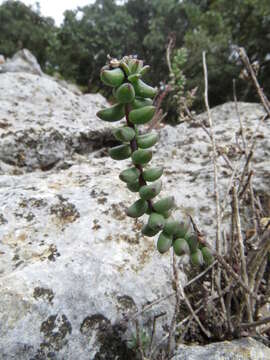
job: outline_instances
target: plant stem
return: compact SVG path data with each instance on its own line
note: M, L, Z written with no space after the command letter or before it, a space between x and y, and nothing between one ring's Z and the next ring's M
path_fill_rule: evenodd
M125 106L125 114L127 125L127 126L131 128L136 132L136 128L134 124L129 121L130 106L131 105L127 104ZM142 186L147 185L147 184L143 177L143 169L142 165L138 164L134 164L134 166L138 169L140 173L139 178L139 182L140 186ZM131 151L132 153L138 150L138 146L136 138L136 135L130 142ZM153 205L151 200L148 200L147 202L150 210L153 211Z

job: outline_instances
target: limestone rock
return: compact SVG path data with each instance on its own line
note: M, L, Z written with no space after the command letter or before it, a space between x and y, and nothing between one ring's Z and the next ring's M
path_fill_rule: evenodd
M98 120L94 113L107 103L100 95L77 95L62 86L52 79L24 73L6 73L0 75L0 255L0 349L1 359L32 360L63 359L98 360L133 359L126 342L134 329L132 323L126 324L123 320L125 315L141 309L155 299L171 293L171 277L170 254L160 255L155 248L156 239L143 237L139 231L145 218L136 222L125 216L125 209L136 200L136 194L129 192L119 178L119 173L130 164L129 160L117 162L109 158L107 148L112 144L111 125ZM213 183L213 166L211 162L209 139L196 122L183 124L176 128L166 127L161 131L161 140L156 149L151 165L165 166L162 196L175 195L178 206L176 213L180 220L187 212L193 215L201 228L213 241L215 210ZM212 110L217 141L220 151L224 151L232 162L237 158L239 149L235 145L235 136L240 130L233 103L228 103ZM262 121L257 136L257 146L254 153L255 169L254 183L259 192L265 193L270 186L269 141L269 126ZM142 328L150 332L153 316L164 311L165 315L158 320L155 342L159 341L166 333L173 310L174 300L170 297L145 313L140 320ZM259 120L264 113L260 105L239 103L240 112L249 137L256 128ZM223 158L219 155L220 190L223 197L230 180ZM196 121L205 121L205 114L201 114ZM182 273L181 281L186 280Z
M179 207L176 215L180 218L186 213L190 213L194 218L202 231L206 233L210 242L214 243L215 233L214 225L215 221L214 176L211 151L212 147L208 136L199 125L202 121L207 127L207 114L204 113L196 117L195 121L175 127L166 126L160 133L161 137L157 147L157 155L154 154L151 164L165 167L163 179L164 185L163 189L176 197L176 202ZM234 102L229 102L211 109L217 146L219 153L217 163L219 176L219 190L222 201L224 198L230 182L230 171L221 153L224 153L233 166L237 165L240 171L246 162L244 156L238 161L242 146L239 123ZM269 197L270 179L270 133L269 120L261 121L265 113L261 105L253 103L238 103L239 111L246 131L246 135L249 146L252 142L253 134L255 134L256 144L253 157L254 161L253 165L254 169L253 183L262 203ZM229 215L223 223L223 228L228 228L230 221ZM237 138L240 145L235 144Z
M266 360L270 359L270 349L261 343L251 338L244 338L242 339L236 340L229 342L228 341L224 342L214 343L204 346L179 346L177 353L172 359L173 360L238 360Z
M24 72L34 74L40 76L44 75L43 74L42 70L35 57L28 49L23 49L14 54L11 59L7 59L1 67L0 69L0 73L11 72Z
M34 172L18 176L2 175L0 179L0 200L1 204L0 225L0 347L1 359L49 359L76 359L85 360L94 359L97 353L101 358L114 360L117 355L122 354L121 359L129 358L129 351L120 336L126 332L117 324L123 320L123 315L141 308L150 302L171 292L170 255L161 256L156 250L154 239L141 236L140 232L141 222L136 223L125 216L126 206L133 202L135 197L119 183L118 175L123 165L117 165L112 159L92 157L65 170L45 172ZM152 315L163 311L167 314L159 321L157 329L157 340L164 334L161 326L165 326L172 313L173 297L169 299L146 313L143 328L150 331Z
M46 170L65 160L70 160L74 153L84 154L108 145L112 139L111 126L98 120L95 114L101 107L108 104L100 94L90 94L79 96L59 84L51 78L24 73L6 73L0 75L0 160L6 164L11 165L31 171L36 168Z
M68 82L65 80L57 76L55 77L54 75L54 79L63 87L74 93L76 95L82 95L82 93L80 89L76 84Z

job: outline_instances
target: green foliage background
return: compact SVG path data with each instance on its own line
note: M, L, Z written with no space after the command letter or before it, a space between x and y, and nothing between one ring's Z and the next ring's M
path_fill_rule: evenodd
M270 95L270 0L128 0L120 4L113 0L96 0L95 3L72 11L66 11L63 24L57 28L52 18L43 17L40 13L38 5L33 9L18 1L7 0L0 7L0 54L10 57L21 48L28 48L36 56L44 71L51 74L58 73L63 77L76 82L92 92L106 91L99 80L99 69L105 64L107 54L119 58L126 54L136 54L152 66L147 81L156 86L161 82L168 83L170 79L166 59L166 48L169 34L175 34L175 53L177 57L177 49L186 48L188 59L181 70L185 76L187 90L198 86L198 97L194 107L200 111L202 105L199 99L203 89L202 50L207 51L210 90L209 95L212 106L219 104L232 99L232 78L238 79L237 85L238 97L244 101L258 101L254 89L238 77L242 66L235 56L234 46L244 46L252 62L257 60L260 65L258 76L266 94Z

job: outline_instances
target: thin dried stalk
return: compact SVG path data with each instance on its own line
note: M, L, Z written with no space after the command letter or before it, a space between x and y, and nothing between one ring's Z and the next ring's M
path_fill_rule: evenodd
M225 210L228 204L229 195L231 190L232 185L237 171L238 171L238 166L235 166L232 172L225 196L221 205L221 217L222 217Z
M208 119L210 130L210 136L212 145L213 153L213 158L212 158L214 169L214 189L216 205L216 216L217 220L216 237L216 250L218 254L221 254L223 250L222 248L221 227L221 216L220 199L218 181L218 171L217 162L218 154L216 144L215 134L214 133L212 117L209 105L208 94L208 73L206 59L206 54L207 53L203 52L203 58L204 80L205 85L204 100L207 112ZM219 267L217 273L215 277L215 281L219 294L221 291L221 272ZM224 312L226 312L225 304L222 296L221 299L221 306Z
M234 168L231 162L226 154L222 153L219 155L221 155L225 162L231 170L234 170Z
M238 50L240 56L243 63L246 67L252 79L258 94L262 103L262 104L268 115L270 118L270 105L269 101L263 91L258 81L255 73L251 65L248 57L243 47L240 47Z
M176 330L180 328L184 323L193 319L193 315L189 315L179 322L176 326ZM198 309L194 310L194 313L197 314L205 307L205 304L199 305L202 303L202 299L195 304L195 306ZM219 300L220 299L220 295L212 295L207 299L208 303ZM162 338L160 342L155 348L152 352L153 355L165 340L168 338L168 334ZM232 284L228 284L225 289L222 290L221 296L223 296L232 288Z
M175 36L170 35L172 36L169 37L169 41L166 49L166 57L167 65L169 69L169 73L171 74L173 73L171 63L171 53L175 45Z
M187 333L189 328L193 321L193 316L189 316L189 319L187 324L181 334L181 336L178 342L179 343L181 344L183 341Z
M249 173L246 181L245 184L244 184L242 189L238 196L239 200L241 200L241 199L245 193L248 187L250 187L250 184L251 178L253 175L253 171L252 169Z
M183 287L179 283L179 289L180 293L184 300L190 312L194 319L197 323L205 335L209 338L211 337L211 333L205 328L196 314L192 307L192 306L189 301L186 295L185 294Z
M235 221L237 232L237 237L239 248L240 257L241 265L241 270L242 278L247 287L248 285L249 287L249 281L247 272L247 268L245 252L244 244L242 234L241 223L239 211L239 207L237 195L237 191L235 186L232 187L233 193L233 204ZM246 305L247 309L248 319L251 323L253 320L253 314L251 306L251 298L245 292Z
M235 221L237 232L237 237L239 248L240 257L241 265L241 269L242 277L246 284L247 286L248 284L247 266L246 261L245 250L244 243L242 235L241 223L239 210L239 206L236 188L234 184L232 188L233 204Z
M231 334L232 334L234 330L234 328L232 324L231 317L231 304L233 293L233 291L232 288L225 298L226 309L227 323L230 335Z
M241 175L238 191L239 191L241 186L243 186L244 178L246 174L250 172L250 166L249 166L253 156L253 151L255 144L252 144L251 148L247 156L245 164Z
M246 329L260 326L261 325L266 324L270 322L270 317L266 317L262 319L251 323L244 323L240 324L239 328L240 327L242 329Z
M270 234L270 229L263 234L261 242L258 245L258 250L252 252L249 256L250 259L248 263L250 287L254 288L254 286L255 279L258 269L259 269L264 258L264 255L268 253L270 250L270 240L269 242Z
M253 187L253 174L252 172L249 183L250 197L252 212L252 218L257 238L258 237L260 226L260 221L257 214L255 202L255 197Z
M216 288L217 286L217 291L220 297L220 299L222 310L225 317L226 314L226 308L224 299L222 295L221 296L222 292L221 288L220 279L221 271L219 271L216 278L215 277Z
M263 235L266 231L267 231L270 226L270 219L265 226L262 232Z
M168 357L171 357L172 338L175 331L175 324L180 304L180 290L182 287L179 281L177 269L176 264L176 257L174 251L172 254L173 274L173 286L175 289L175 302L176 300L174 312L171 322L169 330L169 335L168 339L167 352Z
M242 288L246 293L257 299L257 295L253 293L251 289L245 284L239 276L232 268L223 258L223 257L216 252L208 243L204 241L205 246L206 246L211 250L213 255L221 265L227 272Z
M216 236L217 234L217 240L216 249L219 254L220 254L222 250L221 247L221 224L220 203L220 199L218 187L218 178L217 159L217 155L216 142L214 133L213 126L212 116L210 110L208 98L208 74L206 60L206 54L204 50L203 55L203 59L204 79L205 87L204 98L205 104L207 111L208 119L210 128L210 132L213 151L214 178L214 188L216 204L217 227Z
M199 230L193 219L191 215L189 215L190 218L195 232L197 233L199 242L203 245L208 247L211 250L212 254L221 265L233 279L237 281L237 282L242 288L242 289L256 299L257 295L253 293L249 287L245 284L241 278L233 269L224 259L221 255L217 253L209 243L204 239L202 234Z
M243 145L244 150L246 158L247 158L248 154L246 140L245 129L243 125L242 118L241 118L238 106L238 104L236 92L236 83L234 78L233 83L233 94L235 107L237 115L240 125L240 129Z
M138 320L135 320L136 330L136 337L137 345L141 358L141 360L144 360L145 359L144 354L143 348L142 347L140 333L140 329Z
M267 264L268 258L268 254L265 254L260 267L257 274L254 285L254 292L257 293L258 293L259 288L262 282L262 281L265 271Z
M149 352L150 354L152 350L153 342L154 338L156 329L156 322L159 317L160 319L160 317L165 315L167 313L160 313L162 314L155 315L153 320L153 324L152 328L151 337L149 348Z
M270 272L267 273L266 288L265 293L263 298L260 302L260 307L264 306L265 304L269 303L270 291Z
M148 305L144 307L141 311L134 313L129 316L124 320L127 321L132 320L143 314L145 312L149 310L154 306L162 302L175 295L175 291L173 291L173 292L156 300L155 300ZM184 289L185 289L192 284L200 279L210 270L217 264L217 263L216 259L212 264L199 274L193 278L188 282L184 285Z

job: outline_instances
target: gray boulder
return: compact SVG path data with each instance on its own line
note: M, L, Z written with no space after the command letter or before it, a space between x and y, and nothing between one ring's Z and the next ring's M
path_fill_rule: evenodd
M7 59L0 67L0 73L11 72L22 72L34 74L40 76L44 75L43 74L42 70L35 57L28 49L23 49L14 54L14 55L11 59Z
M161 255L157 253L155 245L156 239L143 237L140 232L145 217L136 222L125 217L125 209L137 198L136 194L130 193L119 179L119 172L129 166L129 161L116 162L108 157L107 147L112 144L111 126L98 120L95 115L96 111L108 103L99 95L77 95L48 78L24 73L6 73L0 75L0 240L0 359L33 360L53 359L62 360L78 358L82 360L103 359L133 359L125 341L134 333L134 323L124 321L127 315L141 309L155 299L171 293L171 277L170 254ZM204 113L195 122L162 129L160 143L156 146L152 164L165 167L162 195L175 195L178 206L176 214L180 220L189 212L193 215L201 228L214 241L213 221L215 214L213 191L213 169L209 155L210 144L208 138L196 122L205 119ZM227 153L232 162L235 158L235 133L240 130L233 103L228 103L212 110L218 146L230 149ZM258 135L258 144L254 155L256 188L263 193L269 188L270 171L269 156L269 127L262 122ZM158 321L154 343L158 343L167 332L174 305L174 299L170 297L143 314L139 319L141 327L150 333L154 315L165 313ZM249 135L255 129L263 111L260 105L240 103L239 108ZM218 161L221 196L225 193L231 177L221 156ZM181 272L180 277L183 284L186 278ZM181 266L189 266L181 259Z
M207 124L207 113L202 113L194 121L175 127L166 126L160 133L161 139L157 146L157 154L151 163L165 166L164 189L174 194L179 207L176 213L179 219L188 213L193 216L202 231L206 233L209 241L214 245L215 235L215 217L214 180L213 166L211 158L211 151L212 147L208 136L198 124L202 123ZM244 124L249 145L251 145L253 133L257 130L256 137L256 145L254 150L253 161L254 174L253 184L263 204L269 196L270 178L270 129L268 121L259 123L261 118L265 113L261 105L253 103L238 103L240 115ZM237 165L240 171L245 163L244 155L239 162L239 155L241 151L234 140L239 137L239 122L233 101L211 109L217 146L220 153L224 152L233 166ZM221 200L224 198L230 182L231 173L224 158L220 155L217 162L219 176L219 189ZM230 227L230 207L225 213L225 218L222 225L222 230ZM251 216L247 214L247 220ZM242 225L251 226L248 223Z
M171 292L170 261L169 254L162 256L156 251L154 239L140 236L141 219L136 224L125 216L125 208L136 198L119 184L118 175L121 167L108 158L95 158L89 159L79 158L77 164L66 170L30 173L18 176L2 175L0 179L0 200L1 204L0 223L0 349L1 359L73 359L77 358L81 360L127 358L129 353L125 340L134 333L134 325L131 321L127 330L125 322L121 325L124 316L134 312L150 302ZM170 319L173 306L173 297L146 313L141 324L143 328L150 332L151 320L156 313L165 312L158 324L156 339L160 339L164 332L162 328Z
M98 120L95 114L101 107L108 104L100 94L78 96L68 89L63 87L51 78L24 73L6 73L0 75L0 160L6 165L13 165L28 171L39 169L47 170L59 163L71 159L73 154L84 154L103 147L112 138L109 125Z
M270 349L261 343L251 338L244 338L238 340L215 343L210 344L205 346L195 346L197 345L187 346L183 345L178 347L177 353L172 360L239 360L266 360L270 359Z

